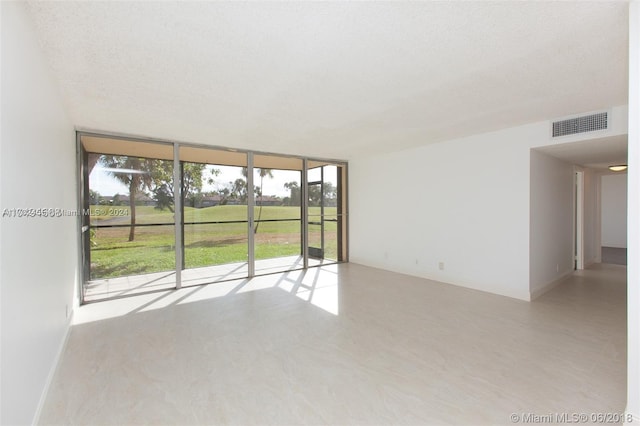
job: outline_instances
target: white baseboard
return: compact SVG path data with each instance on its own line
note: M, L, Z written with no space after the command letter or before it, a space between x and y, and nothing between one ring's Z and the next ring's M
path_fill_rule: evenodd
M479 291L490 294L507 297L518 300L526 301L530 301L528 292L525 291L521 293L500 292L475 285L472 283L467 283L460 281L453 281L436 276L432 276L414 271L401 270L391 266L372 263L358 259L354 260L353 259L348 263L357 264L363 266L382 270L399 274L420 278L434 282L472 290Z
M61 360L63 354L66 348L71 329L71 327L75 310L73 308L67 321L65 335L60 344L55 358L48 375L36 409L32 423L33 426L39 424L40 416L50 388Z
M530 300L532 301L543 295L545 293L551 290L557 286L562 282L568 278L574 271L570 270L564 273L558 278L546 284L535 290L530 293Z

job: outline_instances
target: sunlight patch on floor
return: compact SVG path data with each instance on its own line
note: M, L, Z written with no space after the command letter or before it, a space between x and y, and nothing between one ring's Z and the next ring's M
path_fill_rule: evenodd
M338 283L337 265L327 265L327 266L260 276L250 279L246 278L204 285L187 287L177 290L171 290L142 294L85 305L77 308L74 317L74 324L80 324L160 309L166 308L174 305L179 305L272 288L279 288L334 315L338 315Z

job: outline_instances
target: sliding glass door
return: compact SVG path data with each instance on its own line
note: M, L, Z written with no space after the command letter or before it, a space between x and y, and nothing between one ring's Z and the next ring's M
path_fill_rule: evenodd
M180 147L180 173L182 177L183 258L181 280L181 286L196 285L247 277L249 273L248 258L248 222L247 157L245 153L190 147Z
M83 232L85 245L84 256L87 282L84 288L84 300L88 301L111 297L120 297L139 292L171 288L175 286L175 258L173 249L175 245L175 227L173 215L168 209L161 208L152 197L157 191L172 185L171 175L164 173L173 169L173 162L167 159L170 155L170 147L147 143L122 143L114 153L94 152L85 154L86 161L84 170L86 174L85 185L87 195L84 199ZM88 141L99 144L95 138Z
M255 190L254 216L255 275L299 269L303 267L302 246L301 188L303 163L301 159L268 155L254 155L253 179Z

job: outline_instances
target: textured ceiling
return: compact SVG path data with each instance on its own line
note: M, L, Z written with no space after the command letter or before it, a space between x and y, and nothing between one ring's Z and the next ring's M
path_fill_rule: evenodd
M79 127L205 144L334 158L351 159L363 154L395 150L626 103L627 87L628 4L624 2L281 2L32 2L28 2L42 46L58 81L73 122Z

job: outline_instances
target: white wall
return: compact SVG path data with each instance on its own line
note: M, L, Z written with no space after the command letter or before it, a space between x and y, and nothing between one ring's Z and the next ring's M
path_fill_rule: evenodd
M55 366L68 329L67 307L71 310L74 304L77 266L77 227L75 218L18 218L2 217L0 221L0 244L2 252L0 263L1 325L1 402L0 424L28 424L37 420L38 408ZM1 2L2 26L1 34L2 96L0 167L1 181L0 210L15 208L55 208L76 209L75 151L74 130L64 112L55 83L51 79L37 43L25 4L18 2Z
M585 268L594 263L599 263L601 260L601 229L600 206L600 174L596 170L590 169L584 169L584 195L583 238L584 250L583 255Z
M629 13L630 17L629 26L629 98L628 153L628 217L633 219L628 221L628 258L632 260L628 263L627 270L628 277L627 284L627 331L628 335L627 344L628 351L627 358L628 365L627 372L627 412L634 416L634 421L625 424L637 424L640 420L640 266L636 260L640 258L640 191L640 128L639 124L640 110L640 1L634 0L630 2Z
M350 160L350 258L352 262L437 280L526 300L530 299L529 243L530 191L530 148L627 133L627 108L623 106L612 108L611 126L609 130L551 140L549 121L540 122L388 154ZM439 270L438 263L444 261L444 270Z
M623 174L609 175L602 175L601 180L601 196L602 240L601 244L605 247L627 248L627 173Z
M531 168L530 197L530 262L529 266L530 280L530 290L533 295L537 295L561 278L574 271L573 253L574 249L573 239L574 217L574 166L532 149L530 160Z
M350 161L350 228L351 262L359 263L524 299L528 299L528 181L528 150L519 146L517 133L507 130L360 160ZM439 270L439 262L444 262L444 270Z

